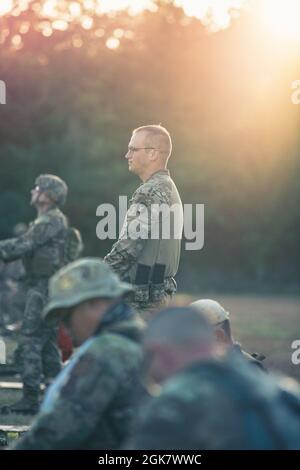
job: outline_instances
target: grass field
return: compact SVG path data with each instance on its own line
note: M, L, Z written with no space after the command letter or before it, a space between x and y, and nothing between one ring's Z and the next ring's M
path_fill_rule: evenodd
M293 377L300 381L300 365L296 365L292 364L291 357L293 351L291 345L294 340L300 340L300 297L264 296L247 296L215 295L210 297L220 302L230 313L231 323L233 335L236 341L240 342L245 350L249 352L258 352L266 355L265 365L270 369L284 373ZM180 303L190 299L190 297L181 296L179 299ZM191 299L196 301L196 296Z
M258 352L266 355L265 365L270 369L284 373L293 377L300 381L300 365L293 365L291 360L292 350L291 345L294 340L300 340L300 297L286 297L274 296L270 297L246 296L215 295L211 297L219 301L230 313L233 333L235 340L241 343L244 349L250 352ZM32 418L16 415L0 415L0 424L28 424ZM0 389L0 405L12 403L21 396L21 391L8 391ZM186 295L177 295L176 304L185 304L197 299L196 297ZM7 347L9 355L13 352L14 344L9 340ZM12 376L0 380L13 380Z

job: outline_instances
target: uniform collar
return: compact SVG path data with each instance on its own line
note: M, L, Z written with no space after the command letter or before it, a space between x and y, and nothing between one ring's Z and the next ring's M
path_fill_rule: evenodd
M165 175L170 176L170 171L167 169L162 169L164 170L159 170L152 174L145 182L147 182L153 178L154 178L159 175Z

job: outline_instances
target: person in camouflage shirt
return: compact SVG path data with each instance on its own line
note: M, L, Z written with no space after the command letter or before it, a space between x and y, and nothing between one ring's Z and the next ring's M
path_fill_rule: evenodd
M47 450L54 449L118 449L130 435L134 412L133 402L138 382L138 375L142 355L139 340L143 327L141 322L123 300L123 296L132 290L130 285L120 281L107 264L97 258L83 258L61 269L51 280L49 286L49 301L44 311L46 318L50 322L58 316L70 331L75 346L80 346L67 365L49 388L38 416L29 432L17 442L15 448L20 450L37 449Z
M0 259L7 262L22 259L26 274L27 295L19 342L19 356L22 356L21 362L23 386L23 399L10 407L5 407L2 411L28 412L33 413L38 410L40 384L43 374L46 381L55 377L61 368L60 356L56 344L57 330L55 326L46 326L42 320L41 313L47 300L48 282L49 278L65 263L63 254L68 230L68 223L66 218L58 207L64 205L67 194L67 184L56 175L41 175L36 179L35 186L31 193L31 203L36 209L38 214L36 219L30 224L28 230L19 237L6 240L0 242Z
M160 126L148 125L134 130L128 147L126 156L130 171L138 175L143 182L133 194L123 227L118 240L104 259L122 279L134 285L134 291L131 297L131 303L142 315L145 319L162 306L167 305L171 297L176 291L176 283L174 279L179 265L183 218L182 204L179 194L167 168L167 164L172 150L172 143L170 135L166 129ZM173 207L174 218L172 222L163 215L162 208L169 209ZM168 219L171 223L169 236L163 236L162 226ZM140 236L136 237L131 230L138 225L140 229ZM152 230L155 226L157 230L157 236L153 236Z
M26 292L23 281L25 280L25 270L22 261L19 259L8 263L1 261L0 272L0 325L1 323L1 314L5 319L5 325L15 323L21 320L23 314L25 302ZM27 225L21 222L13 227L13 237L18 237L27 231ZM7 330L4 328L3 334L9 334Z

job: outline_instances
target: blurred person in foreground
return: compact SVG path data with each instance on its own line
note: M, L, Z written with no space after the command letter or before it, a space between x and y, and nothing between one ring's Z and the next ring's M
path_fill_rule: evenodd
M31 428L17 444L15 448L20 450L33 449L49 450L54 449L119 449L124 439L130 435L134 409L133 404L142 354L139 340L143 326L141 321L122 299L131 290L131 286L121 281L106 263L96 258L83 258L60 270L51 280L49 286L49 301L44 310L45 320L51 323L60 317L72 336L74 346L80 346L69 362L49 388L41 407L40 413Z
M140 415L137 422L133 447L137 449L159 450L176 449L187 450L230 449L300 449L300 398L298 385L291 379L281 379L280 381L252 366L239 354L232 350L225 355L224 347L216 341L211 327L204 316L189 307L174 307L163 310L150 323L144 337L144 381L153 397L140 411Z

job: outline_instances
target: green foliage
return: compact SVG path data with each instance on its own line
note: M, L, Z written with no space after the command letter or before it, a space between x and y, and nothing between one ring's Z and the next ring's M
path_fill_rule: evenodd
M166 2L162 2L157 13L146 12L135 18L122 13L113 16L97 16L92 30L85 30L74 24L66 31L57 31L50 37L44 37L32 27L40 20L30 9L18 17L5 20L10 29L0 52L0 78L7 83L7 105L0 107L0 148L1 168L0 233L3 238L9 236L14 224L20 220L29 221L34 215L28 204L29 191L36 176L42 172L53 172L66 179L71 190L66 209L73 225L82 231L85 244L85 254L104 256L111 244L96 239L96 207L103 202L117 203L119 194L130 194L140 182L128 172L124 157L132 128L148 123L161 123L169 129L174 139L174 151L170 167L184 202L205 203L205 248L198 252L183 252L179 279L183 287L206 290L225 289L299 289L299 217L300 188L298 181L300 159L297 127L300 118L281 89L296 78L288 76L289 67L269 55L269 50L259 43L251 19L241 18L227 31L209 35L198 20L184 18L183 11ZM25 20L32 26L27 34L22 35L22 50L13 50L10 41ZM120 47L113 51L104 45L116 28L131 32L120 39ZM105 36L95 36L100 27Z

